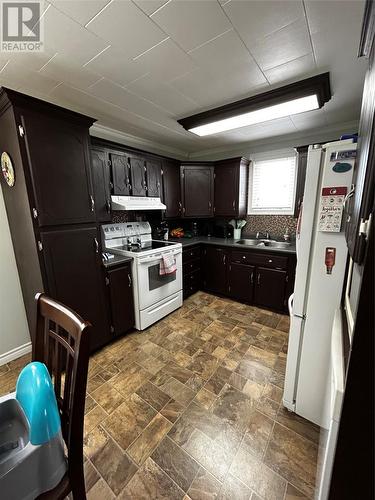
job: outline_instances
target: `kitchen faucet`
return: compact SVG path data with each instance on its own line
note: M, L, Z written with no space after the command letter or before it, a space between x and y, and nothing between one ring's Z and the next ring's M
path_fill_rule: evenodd
M260 239L261 235L262 236L266 239L269 240L270 238L270 234L267 230L265 233L263 233L259 231L256 234L256 239Z

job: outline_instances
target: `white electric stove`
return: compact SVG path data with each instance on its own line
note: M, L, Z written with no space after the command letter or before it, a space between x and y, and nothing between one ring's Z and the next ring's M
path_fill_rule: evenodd
M152 240L151 233L151 225L147 222L129 222L127 223L107 224L101 226L102 230L103 249L107 252L132 257L132 269L135 315L135 325L138 330L143 330L181 306L183 301L182 282L182 244L165 241ZM177 271L166 275L160 275L160 265L163 255L172 255L176 262Z

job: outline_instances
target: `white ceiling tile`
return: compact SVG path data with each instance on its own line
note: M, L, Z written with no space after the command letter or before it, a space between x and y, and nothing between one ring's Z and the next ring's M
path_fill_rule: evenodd
M69 57L73 56L74 60L81 63L85 63L105 48L108 44L84 28L51 5L44 16L45 43L46 51L54 53L58 52Z
M149 72L156 76L159 80L168 81L178 77L193 70L196 66L190 56L188 55L182 50L170 39L163 42L136 59L136 63L141 70L145 74Z
M29 70L23 65L11 60L0 73L0 85L8 86L15 89L21 88L25 91L29 90L32 91L36 91L42 94L46 94L52 90L59 82L59 81L43 75L38 72Z
M264 91L268 89L268 84L265 79L260 83L254 83L251 73L246 75L246 70L242 73L234 72L230 72L219 77L215 77L208 71L198 69L171 82L171 85L192 99L199 103L205 108L224 104L246 97L259 91Z
M266 70L285 63L303 56L312 52L312 49L307 26L305 18L301 18L293 23L262 39L252 46L250 50L262 70Z
M88 29L110 43L123 51L129 57L134 57L149 49L166 38L166 34L143 12L131 1L117 0L113 0L106 8L87 25Z
M48 76L57 80L79 88L85 89L99 80L102 77L79 64L75 63L69 57L58 54L50 60L40 71L41 74Z
M168 111L174 116L197 112L199 108L198 104L193 101L182 94L170 85L157 81L153 75L148 74L127 86L127 88L136 94L162 107Z
M274 1L268 0L232 0L223 5L224 10L248 47L251 47L258 40L294 22L298 19L304 16L303 4L301 0L278 0Z
M196 64L203 69L207 69L218 74L224 74L228 71L244 70L246 66L247 73L251 73L255 83L260 83L265 82L265 79L252 57L234 30L231 30L194 50L189 53Z
M126 57L123 52L113 47L110 47L102 52L96 57L90 61L85 66L85 68L89 69L121 85L129 83L145 74L144 69L136 62Z
M88 92L126 110L130 111L142 117L172 128L176 126L176 122L167 116L166 111L158 107L149 101L139 97L125 89L105 79L103 79L91 86Z
M324 109L317 109L319 110L314 110L307 112L294 115L290 117L292 121L297 129L302 131L314 128L323 127L327 125L327 122Z
M216 0L195 1L189 0L172 0L152 15L152 19L185 50L191 50L226 31L231 28L230 23Z
M54 6L79 23L84 26L87 23L111 0L50 0Z
M290 61L286 63L269 69L264 72L266 77L271 84L279 83L298 78L302 79L307 76L313 72L316 72L316 64L312 53L311 53Z
M144 11L147 15L151 15L153 13L165 4L166 4L168 0L133 0L136 5Z

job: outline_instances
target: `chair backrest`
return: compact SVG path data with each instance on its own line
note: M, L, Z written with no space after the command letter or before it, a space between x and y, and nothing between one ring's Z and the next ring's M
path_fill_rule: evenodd
M81 317L69 308L45 295L38 293L35 298L37 303L37 319L36 334L33 345L33 360L45 363L53 380L56 397L61 419L63 437L68 451L68 466L70 473L75 466L79 469L83 458L83 435L84 413L89 355L89 333L90 323L83 321Z

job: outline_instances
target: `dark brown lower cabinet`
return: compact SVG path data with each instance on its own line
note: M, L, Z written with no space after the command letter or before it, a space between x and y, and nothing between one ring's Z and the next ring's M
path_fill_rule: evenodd
M285 310L285 304L286 296L285 296L287 272L282 270L272 269L260 267L257 267L256 271L254 291L254 305L262 306L280 311Z
M112 333L116 335L123 333L134 327L135 322L131 267L130 262L120 266L106 271L106 281L109 291L109 295Z
M46 291L51 297L60 301L71 308L92 324L90 332L90 348L93 350L105 344L110 338L109 324L105 301L101 256L99 245L99 237L96 227L85 228L63 229L41 233L41 240L47 286Z
M228 288L230 296L241 301L251 303L253 302L254 281L255 277L255 267L253 266L239 264L235 263L231 263L229 267L228 278L229 288Z
M226 249L216 247L206 246L203 251L203 284L205 289L209 291L221 294L227 294L227 267L228 253Z

